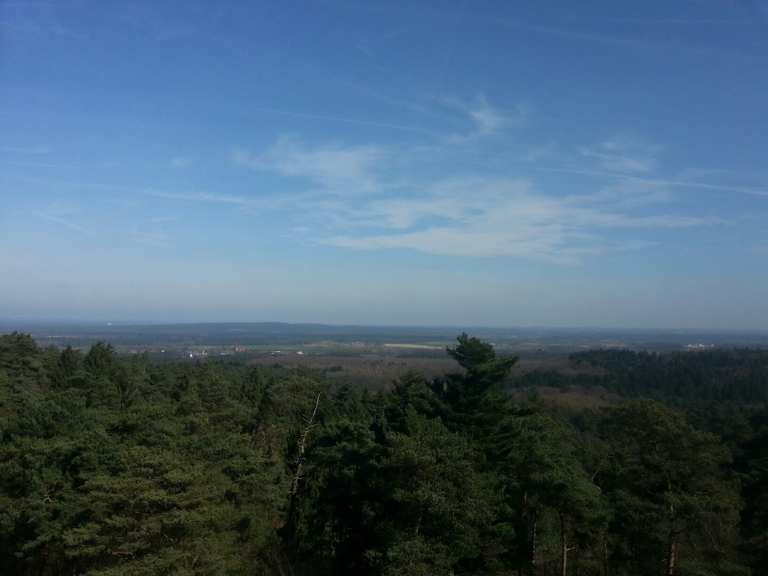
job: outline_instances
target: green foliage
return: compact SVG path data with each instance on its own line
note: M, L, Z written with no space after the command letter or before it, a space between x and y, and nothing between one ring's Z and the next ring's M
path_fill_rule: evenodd
M457 347L447 349L448 354L458 362L461 367L465 370L464 374L457 374L448 378L443 391L446 399L456 411L463 412L469 415L479 409L483 403L484 397L505 379L516 362L517 358L498 358L492 345L463 333L457 339Z
M740 454L736 461L736 468L743 480L743 494L745 506L742 514L741 533L743 540L743 546L749 557L753 566L768 566L768 408L764 408L754 416L751 423L756 433L744 441L740 447Z
M456 347L448 349L448 354L458 362L461 367L465 369L469 380L478 383L491 384L502 380L506 377L517 360L516 358L498 358L491 344L482 341L477 338L471 337L463 332L457 339L458 343Z
M380 557L386 573L402 573L407 569L415 569L417 573L454 573L463 566L474 566L480 561L484 548L483 529L490 522L495 502L488 475L478 469L479 455L468 439L450 431L437 419L430 419L411 411L407 415L403 432L391 432L386 439L386 451L381 468L382 477L392 488L388 500L388 535Z
M617 549L617 563L633 565L636 574L653 574L655 568L668 560L672 544L680 549L680 560L685 560L685 553L692 553L700 560L705 558L715 565L728 559L734 541L740 504L737 486L724 471L730 460L729 452L715 436L693 429L682 414L653 401L645 400L628 403L614 410L604 421L604 434L612 446L609 465L604 476L603 487L612 505L614 517L612 532L623 539L622 546Z
M768 561L768 410L733 403L712 411L693 401L683 412L649 400L626 402L604 412L573 414L548 410L531 394L527 402L517 403L505 392L516 358L498 357L492 345L462 334L448 352L463 370L431 381L416 373L406 374L387 391L372 394L357 385L333 389L320 373L215 362L154 364L141 356L123 357L103 342L87 351L40 349L28 335L0 335L0 575L279 574L467 575L471 574L650 575L662 574L674 550L673 575L757 575ZM753 353L741 352L688 371L688 356L672 359L630 355L584 356L609 371L600 378L631 395L673 396L678 405L703 378L713 391L714 366L753 367L738 376L723 376L738 396L754 394L761 360ZM750 388L741 387L743 374L752 374ZM645 385L636 373L655 377ZM693 384L679 385L686 373Z
M635 397L650 397L669 400L682 400L688 403L736 402L751 403L768 401L768 351L742 349L738 350L717 350L661 354L623 350L597 350L577 353L571 357L576 363L588 365L606 370L608 374L592 380L623 395Z

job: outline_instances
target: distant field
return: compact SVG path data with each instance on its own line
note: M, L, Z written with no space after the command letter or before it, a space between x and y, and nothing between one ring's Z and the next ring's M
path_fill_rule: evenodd
M142 324L112 323L52 323L0 320L0 334L16 331L30 334L42 345L87 347L98 341L110 341L121 353L144 352L162 353L180 357L204 353L214 355L244 352L258 353L279 350L301 351L310 347L317 352L336 354L357 354L368 349L441 354L445 347L453 343L457 335L464 331L494 344L498 350L529 355L539 353L567 353L594 348L624 348L663 351L678 350L701 350L713 347L768 347L768 332L728 332L592 329L518 327L502 328L446 326L353 326L316 324L258 323Z

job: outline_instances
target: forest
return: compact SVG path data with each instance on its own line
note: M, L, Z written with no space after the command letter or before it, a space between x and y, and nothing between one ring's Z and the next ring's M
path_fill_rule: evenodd
M571 359L593 369L591 374L515 373L515 358L497 354L490 344L462 333L446 352L456 363L455 372L431 379L411 372L384 390L330 383L322 373L300 368L253 366L232 361L155 362L142 355L118 355L108 343L97 343L85 351L39 347L28 334L0 335L0 574L51 576L81 574L98 576L176 574L320 576L334 574L408 575L623 576L760 576L768 571L768 352L743 349L667 354L604 350L576 353ZM620 400L594 409L555 408L539 401L536 385L565 386L574 383L611 390Z

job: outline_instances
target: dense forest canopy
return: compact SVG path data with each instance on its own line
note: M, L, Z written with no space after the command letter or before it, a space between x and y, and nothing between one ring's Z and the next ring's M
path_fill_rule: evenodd
M662 399L672 399L748 403L764 403L768 401L768 352L761 350L742 349L732 350L715 350L694 353L684 352L661 354L618 349L614 350L596 350L574 354L570 357L576 362L606 369L608 373L603 380L604 385L615 391L628 396L652 396Z
M333 386L319 373L298 369L256 367L219 361L153 363L141 355L119 357L108 344L98 343L85 352L39 348L28 335L0 336L0 573L30 575L248 574L587 575L761 575L768 564L768 353L746 350L657 355L623 351L598 351L576 354L572 360L598 368L594 375L514 374L515 358L499 357L491 345L463 334L448 352L457 362L456 372L433 380L411 372L386 391L371 392L363 386ZM509 393L512 387L574 383L605 387L622 398L607 408L588 410L553 409L536 400Z

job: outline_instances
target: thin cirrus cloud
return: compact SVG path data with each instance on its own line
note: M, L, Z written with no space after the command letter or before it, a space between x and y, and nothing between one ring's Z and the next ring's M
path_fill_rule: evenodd
M344 146L337 144L310 145L294 137L281 137L263 152L237 151L233 157L235 164L288 177L302 177L312 191L310 201L293 202L293 212L299 218L315 224L315 241L342 248L367 250L400 248L424 253L451 256L518 256L573 261L584 255L619 249L638 249L651 244L640 237L618 242L609 239L607 231L633 231L689 228L717 224L710 219L687 215L638 212L643 208L668 202L674 195L668 183L629 177L586 193L563 195L552 194L540 189L529 179L506 176L475 174L447 177L435 182L419 173L419 166L404 166L402 159L410 153L377 146ZM614 141L604 142L582 155L589 168L595 164L602 170L607 166L632 168L626 158L628 151L650 153L656 149ZM495 119L478 121L478 132L500 129ZM431 161L439 163L445 149L430 148ZM643 175L652 169L650 158L647 165L633 166ZM289 194L283 197L283 206L292 204ZM338 191L355 192L345 196Z
M601 142L595 146L581 148L580 153L582 157L595 160L599 167L605 170L620 172L633 172L644 173L652 171L658 165L655 156L657 147L642 146L611 140Z
M363 145L353 146L345 146L337 144L325 144L318 146L308 146L296 138L283 136L264 152L256 153L241 148L232 153L233 164L264 172L274 172L283 176L304 178L335 192L357 193L374 191L378 185L373 173L383 160L384 152L380 147Z
M385 178L381 176L382 171L393 172L393 158L407 158L415 153L418 148L393 150L383 146L373 144L359 145L346 145L338 143L307 144L295 136L283 135L264 151L256 152L242 148L232 151L231 160L234 165L262 172L272 172L282 176L302 178L331 192L347 195L380 193L389 188L396 188L400 186L393 177ZM468 144L501 131L522 121L526 115L521 105L512 113L491 106L482 94L470 103L454 98L443 97L437 102L451 111L457 119L469 120L472 129L463 133L454 133L437 138L443 145ZM439 144L437 148L421 147L432 155L428 160L440 160L441 153Z
M270 107L259 106L250 108L251 112L263 113L271 116L278 115L301 119L318 120L325 122L333 123L348 124L367 127L406 132L410 132L425 135L435 136L437 133L421 126L384 122L348 116L312 113L293 110L278 109Z
M143 192L148 196L150 196L163 199L205 203L226 204L245 207L253 205L255 203L254 199L243 196L224 194L215 194L207 192L171 192L152 189L148 189Z
M609 197L584 196L558 197L541 193L529 181L521 179L492 179L479 177L472 179L460 179L443 182L435 186L421 199L403 199L380 203L372 203L360 211L364 218L391 229L382 233L333 236L320 241L333 246L364 250L387 249L407 249L434 255L487 257L510 256L544 259L565 262L576 262L583 255L646 247L652 243L638 239L619 242L608 240L603 231L611 230L672 229L711 225L716 223L704 218L671 214L636 215ZM440 224L430 224L437 219Z
M174 168L184 168L188 167L192 164L192 160L188 157L184 156L174 156L170 161L171 166Z
M19 146L0 146L0 153L24 155L42 155L49 154L51 150L47 147L43 146L33 146L29 147Z
M473 100L467 101L451 97L441 97L437 101L442 107L452 112L460 118L466 119L471 124L471 129L461 133L451 133L446 140L450 143L462 143L502 132L508 128L521 125L527 119L527 112L524 106L518 105L511 110L502 109L491 105L484 95L480 94Z
M483 98L477 105L468 109L469 115L475 123L480 134L489 134L498 131L504 124L508 120L497 111L488 105Z
M624 177L598 188L595 192L574 197L574 201L587 202L609 202L615 207L622 209L629 209L671 202L675 197L673 187L666 183L653 181L626 174Z
M147 230L135 229L131 231L130 236L133 241L146 245L154 247L165 247L169 246L170 239L168 234L164 231L160 230Z
M37 213L37 216L43 220L82 234L89 234L89 230L77 222L74 217L80 212L75 208L57 203L49 204L44 210Z
M650 176L640 176L636 174L629 174L595 169L564 166L560 167L551 167L535 167L538 171L546 172L574 174L610 178L618 180L628 180L651 185L665 186L672 188L683 188L698 189L719 192L731 192L760 197L768 197L768 187L754 187L681 179L662 178Z
M397 156L406 158L416 150L393 150L374 144L347 145L333 142L311 145L294 136L282 135L266 150L258 152L243 148L235 149L230 156L234 165L262 172L272 172L283 176L303 178L336 193L364 193L381 192L384 187L393 183L382 178L376 173L384 169L391 170L391 166L384 166ZM505 111L490 105L484 96L479 96L470 103L458 99L445 97L439 99L438 103L452 112L455 119L469 121L471 127L467 132L436 136L438 141L447 144L470 143L499 132L522 121L526 114L522 106L517 106L514 112ZM426 149L434 150L427 145Z
M437 104L453 115L454 124L469 123L464 133L449 132L421 145L365 143L350 144L337 141L310 142L294 135L283 135L261 150L238 148L229 155L232 166L252 172L254 190L264 189L263 176L270 175L270 194L221 194L205 191L177 192L146 190L148 195L171 200L227 205L242 210L267 214L271 210L290 210L290 225L302 227L304 237L318 244L358 250L402 249L434 255L486 257L513 256L576 263L586 256L621 250L638 250L657 244L657 232L720 225L723 220L695 215L695 205L678 203L681 187L762 195L762 191L659 176L661 147L619 136L576 148L568 154L562 144L550 140L523 147L523 176L520 172L520 148L511 153L512 162L500 171L484 171L481 165L453 166L458 154L474 153L479 159L494 149L499 137L505 141L527 119L524 107L496 108L483 95L471 100L440 98ZM585 175L594 182L573 189L534 178L536 171ZM426 167L444 166L444 174L437 176ZM551 167L538 165L541 157L553 162Z
M286 196L270 195L246 195L215 193L204 191L172 191L153 189L145 189L142 193L146 196L165 200L176 201L191 204L205 204L227 206L238 209L246 213L263 213L267 211L284 208L299 199L301 195ZM168 217L175 220L177 217Z

